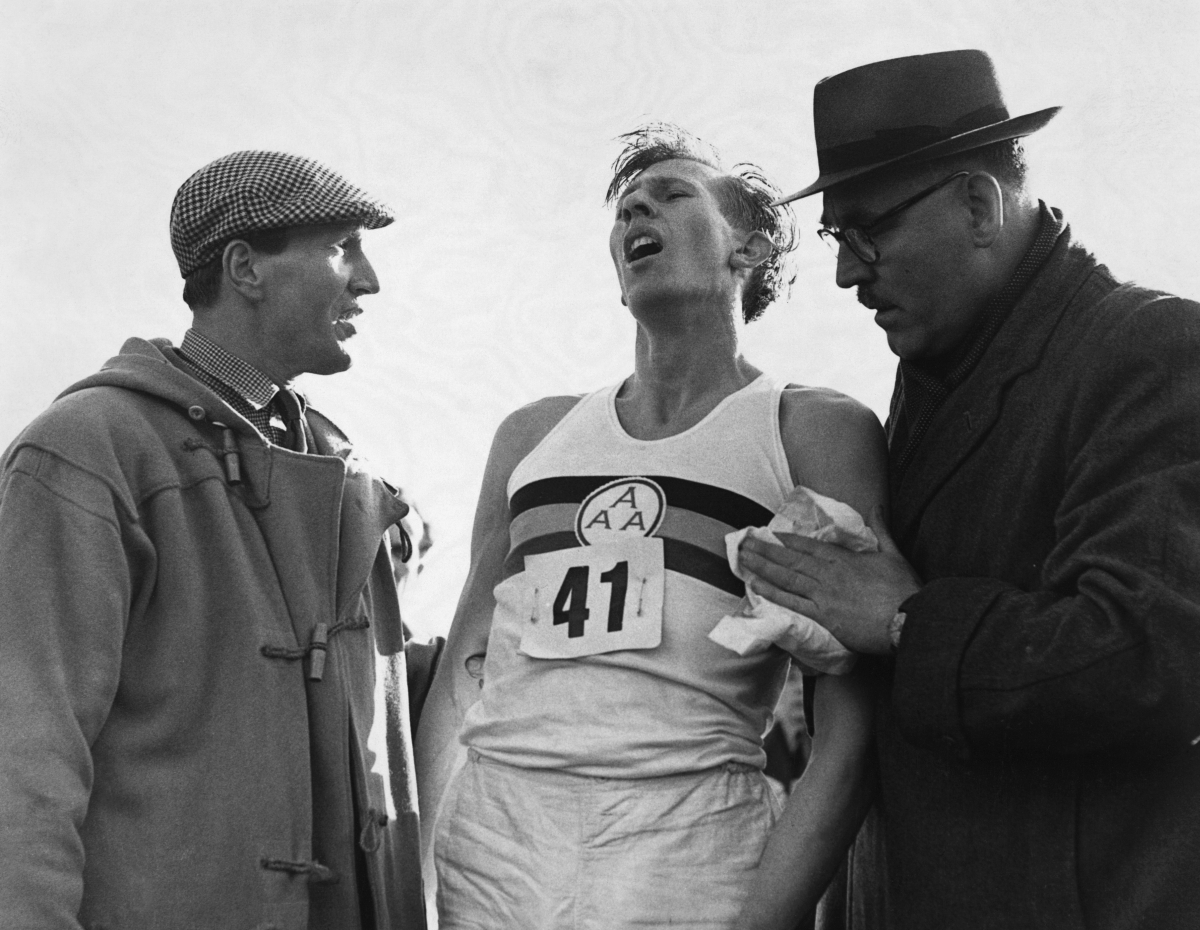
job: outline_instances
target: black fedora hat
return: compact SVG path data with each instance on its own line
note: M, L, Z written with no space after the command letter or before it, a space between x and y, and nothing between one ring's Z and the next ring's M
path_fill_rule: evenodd
M819 81L814 90L814 124L820 174L816 182L776 203L785 203L892 165L924 161L1031 134L1045 125L1061 108L1053 107L1016 117L1009 117L990 56L980 50L959 50L893 59L864 65Z

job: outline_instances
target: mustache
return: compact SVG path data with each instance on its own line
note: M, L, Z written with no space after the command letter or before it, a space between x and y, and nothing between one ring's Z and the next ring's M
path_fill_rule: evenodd
M875 299L872 295L863 288L859 287L856 292L856 299L861 305L873 311L880 309L884 304Z

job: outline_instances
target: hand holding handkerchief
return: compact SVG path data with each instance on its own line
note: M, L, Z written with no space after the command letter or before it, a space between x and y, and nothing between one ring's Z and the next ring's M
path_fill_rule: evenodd
M710 639L742 656L762 653L774 644L789 653L808 671L831 674L845 674L852 669L857 658L824 628L808 617L770 602L747 587L746 594L735 614L724 617L709 634ZM853 507L798 486L787 497L779 511L765 527L747 528L725 535L727 558L735 576L746 582L748 575L740 566L739 546L747 534L780 545L776 532L790 533L841 546L852 551L871 552L880 550L876 536Z

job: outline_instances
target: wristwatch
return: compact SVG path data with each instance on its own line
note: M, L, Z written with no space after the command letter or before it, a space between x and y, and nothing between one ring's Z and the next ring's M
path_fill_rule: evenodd
M898 649L901 635L906 618L906 613L902 611L897 611L888 623L888 631L891 650L894 654Z

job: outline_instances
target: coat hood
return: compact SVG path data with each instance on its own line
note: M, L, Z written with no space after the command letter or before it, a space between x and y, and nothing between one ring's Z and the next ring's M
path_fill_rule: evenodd
M167 401L195 420L208 420L223 423L236 432L242 442L253 439L262 444L266 443L256 429L211 389L188 373L188 367L170 341L164 338L146 339L131 337L123 344L118 354L107 360L97 372L71 385L59 395L59 399L89 388L105 386L118 387L141 392Z

